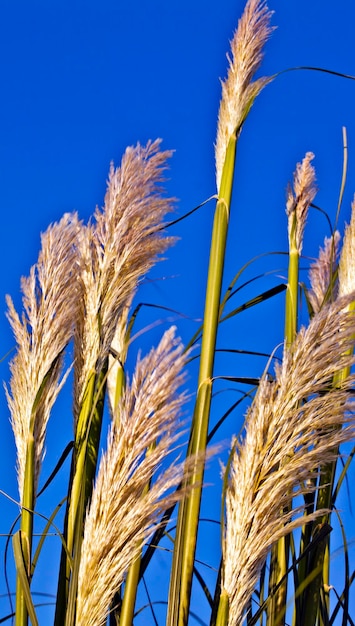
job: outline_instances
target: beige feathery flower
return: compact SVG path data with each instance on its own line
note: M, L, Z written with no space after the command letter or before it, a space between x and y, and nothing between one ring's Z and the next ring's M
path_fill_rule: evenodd
M179 417L185 396L177 391L184 379L182 372L187 356L181 344L174 336L174 327L164 334L158 348L154 349L142 360L138 359L132 383L127 385L120 402L108 439L108 448L102 459L85 523L79 576L77 606L77 626L99 626L105 624L110 604L136 554L138 547L154 529L162 512L181 496L182 492L171 491L181 481L182 467L173 462L166 471L161 470L161 465L175 447L178 437ZM158 473L149 490L145 489L158 469ZM147 455L146 449L155 444Z
M219 111L216 144L215 149L217 189L219 189L224 162L229 139L234 132L239 132L244 121L256 97L271 78L260 78L252 82L254 76L262 61L264 45L274 29L270 25L271 14L264 0L248 0L242 16L239 21L231 43L232 59L228 57L229 63L229 68L226 80L222 82L222 97Z
M302 251L303 237L309 206L313 201L316 194L315 177L315 171L311 163L315 155L311 152L307 152L302 162L297 164L293 182L293 189L289 184L287 191L286 213L288 217L288 234L291 247L295 246L299 255Z
M346 228L343 243L339 264L339 295L347 295L355 291L355 198L352 204L352 211L350 223Z
M36 264L31 269L29 277L22 279L23 305L24 310L20 319L15 309L11 297L7 296L8 316L17 344L17 352L10 365L11 372L10 389L6 391L17 448L18 478L19 492L22 499L26 454L29 437L33 435L35 444L35 486L37 486L43 451L46 429L51 410L64 380L60 381L60 376L63 350L72 336L77 307L77 263L75 243L82 224L78 222L76 214L66 214L59 223L52 224L41 238L42 247Z
M308 297L314 313L320 310L324 303L330 286L332 290L331 295L332 299L336 299L338 292L338 281L335 277L335 271L336 271L340 240L340 233L336 230L331 238L325 238L324 242L324 246L320 249L318 258L311 266L309 272L310 288L308 292Z
M111 166L103 210L95 209L95 222L82 231L80 243L82 265L81 284L82 292L81 309L76 330L76 359L75 414L78 414L86 384L91 373L99 371L108 355L120 319L129 305L139 282L173 241L164 235L162 228L164 218L172 209L172 199L163 196L161 185L167 160L171 155L170 151L160 152L160 139L146 145L127 148L119 169Z
M269 382L266 376L262 379L256 397L246 417L244 440L238 442L232 461L226 497L226 525L224 543L224 570L222 584L230 599L229 624L238 626L242 624L248 604L269 551L276 541L297 527L321 515L320 511L306 518L301 507L289 511L290 493L295 496L312 489L315 468L334 459L338 446L354 436L354 419L349 411L353 405L352 394L355 377L349 378L337 387L328 387L333 375L355 361L347 352L354 344L355 318L346 308L349 299L339 298L333 303L324 307L314 316L308 328L300 330L290 350L285 350L283 362L276 369L274 382Z

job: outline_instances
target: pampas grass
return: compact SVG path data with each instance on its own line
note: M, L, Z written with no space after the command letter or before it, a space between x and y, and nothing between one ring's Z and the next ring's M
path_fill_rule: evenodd
M345 367L350 367L355 359L346 353L353 347L354 315L346 311L347 300L338 299L335 303L323 308L312 320L308 328L301 329L291 347L285 350L282 364L276 368L274 382L264 376L261 381L255 399L246 417L245 434L236 444L232 457L229 481L226 496L226 528L224 544L224 576L221 583L228 593L230 605L229 624L240 624L271 546L294 529L321 516L322 510L304 516L304 504L289 509L290 492L294 498L314 490L315 469L321 459L325 463L335 461L338 446L354 436L354 424L349 413L353 407L351 393L354 382L352 377L347 378L341 388L329 387L329 380Z
M144 490L176 445L181 425L180 415L185 396L176 392L183 382L182 371L188 355L183 353L183 345L175 339L173 328L166 332L157 348L137 363L132 383L128 382L120 402L114 412L113 421L108 438L107 451L102 458L90 506L85 520L78 588L77 615L77 624L90 626L105 624L107 608L123 582L125 574L136 556L137 548L152 531L165 509L181 497L181 492L176 490L182 478L182 466L173 461L165 472L161 469L150 489Z
M244 122L255 99L262 89L272 79L265 77L252 80L262 61L264 47L273 30L270 24L272 13L263 0L248 0L231 42L231 58L228 56L229 68L227 78L222 84L222 97L218 117L217 134L215 152L217 189L220 189L223 167L225 162L229 140L233 133L239 133Z
M17 352L10 365L11 374L10 389L7 396L17 449L18 479L20 497L22 499L26 460L26 451L29 438L33 436L35 447L34 483L37 488L43 452L46 428L52 407L61 388L60 377L63 352L73 335L78 299L78 266L74 247L77 235L81 227L75 214L66 214L60 222L50 227L42 237L42 248L36 265L32 267L29 277L22 280L23 303L23 312L21 317L16 313L11 297L7 297L8 315L17 345Z
M129 306L138 284L142 278L172 242L172 238L163 235L161 225L164 218L172 209L172 200L161 195L161 183L171 152L159 150L160 144L159 139L144 146L138 145L127 149L120 167L116 169L111 165L103 210L96 209L93 222L81 230L79 241L80 260L82 270L79 278L81 286L81 313L78 317L75 335L77 380L75 386L75 399L76 413L80 408L85 388L91 371L100 371L109 353L117 327L122 321L123 313Z
M212 233L203 323L189 345L202 335L198 350L185 349L174 326L162 333L158 344L131 357L141 333L132 333L140 307L133 309L141 281L174 241L168 233L166 219L175 202L164 193L164 174L171 151L162 151L160 139L126 149L119 167L111 165L103 207L96 209L87 224L68 213L42 235L38 261L22 281L23 309L19 314L8 296L8 317L17 345L6 393L16 446L20 514L19 529L13 532L14 561L16 570L16 626L39 625L33 582L39 560L46 559L47 536L54 528L60 554L54 618L54 626L130 626L140 620L142 586L147 590L148 604L143 623L188 626L194 617L194 580L198 581L207 600L209 614L197 616L214 626L281 626L323 626L332 624L342 609L342 624L352 623L348 608L352 579L348 571L335 607L323 595L330 590L330 525L336 498L353 455L346 459L342 446L354 440L355 247L355 201L342 244L339 223L310 265L308 279L302 281L300 265L308 214L316 194L314 154L306 151L287 190L288 277L285 282L226 314L230 299L241 289L237 284L246 266L236 273L225 295L222 291L237 145L242 127L258 94L276 76L256 78L272 30L270 10L264 0L248 0L232 40L227 79L223 81L215 150L218 195ZM221 321L233 323L229 337L235 338L239 312L263 302L285 289L284 330L280 329L280 342L257 377L231 370L218 378L254 385L255 389L244 394L249 403L241 433L231 418L240 400L215 420L210 432L218 332ZM72 381L73 431L67 435L71 442L45 485L55 486L65 455L71 454L66 496L54 508L35 542L38 518L44 517L38 505L38 488L48 425L58 394ZM211 439L223 422L230 430L222 449L229 456L220 481L221 517L220 567L211 584L204 576L196 551L201 523L201 497L210 487L204 483L205 462L222 447L211 449ZM155 578L162 538L170 567L163 574L170 588L160 601L167 609L160 622L148 588ZM187 378L191 358L199 360L197 380ZM65 502L62 524L59 532L56 517ZM339 460L346 466L337 479ZM343 534L346 568L349 555ZM303 327L297 321L303 308Z

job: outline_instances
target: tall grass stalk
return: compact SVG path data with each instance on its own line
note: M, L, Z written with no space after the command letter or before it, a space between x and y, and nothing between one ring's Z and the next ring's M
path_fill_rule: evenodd
M257 0L249 0L234 36L232 43L232 57L226 81L222 85L222 98L219 114L216 147L216 177L218 197L214 219L210 252L203 323L201 352L196 399L188 451L188 456L203 452L206 448L211 402L214 359L220 311L222 283L234 174L237 141L245 120L256 97L268 80L262 79L252 82L253 77L261 62L263 48L271 32L269 23L271 15L264 2ZM169 594L167 624L171 626L177 625L182 626L187 623L189 611L192 580L199 519L202 487L196 487L180 505L174 549L170 589ZM192 482L203 483L203 471L195 471L191 478Z
M287 347L291 346L296 336L298 327L299 289L299 261L303 245L303 235L305 228L308 210L316 194L314 169L310 163L315 156L311 153L307 153L302 163L298 164L294 177L293 188L289 186L287 194L287 205L289 254L288 279L285 308L285 343ZM289 560L289 536L279 538L277 545L272 549L269 586L270 600L268 611L268 624L278 624L282 626L285 622L285 612L283 612L287 596L287 572ZM288 463L286 456L282 463ZM288 506L292 507L291 501Z
M191 347L201 335L200 354L184 348L174 326L162 331L158 344L133 356L133 329L141 306L133 310L140 283L175 240L167 234L167 217L175 202L165 194L163 183L170 151L162 151L158 140L126 149L119 168L111 166L104 204L86 225L74 214L66 214L43 235L38 260L22 283L22 314L18 314L8 296L8 316L16 344L6 393L16 445L20 519L13 537L16 596L14 615L17 626L39 625L33 582L39 560L45 560L46 538L54 527L61 552L54 615L54 626L129 626L141 620L142 586L147 589L148 603L142 618L147 623L187 626L195 616L193 580L196 576L208 603L204 620L212 626L283 626L330 626L342 610L342 625L352 623L348 605L352 581L348 564L348 543L340 520L344 546L346 581L335 604L330 601L331 529L336 498L351 461L352 452L339 479L337 469L344 445L354 440L355 247L355 201L342 246L340 233L334 230L310 268L308 284L302 279L301 258L308 211L316 194L312 152L298 164L286 198L288 228L288 283L265 290L228 311L232 297L257 280L241 279L253 262L236 271L225 292L225 263L239 138L256 97L273 78L256 77L271 32L271 14L264 0L248 0L232 40L227 77L223 83L215 150L217 198L211 240L202 328L192 334ZM280 346L268 354L253 350L251 354L268 359L258 376L234 370L218 378L254 386L210 426L219 323L237 324L239 314L285 291L284 328L279 330ZM209 489L204 483L206 461L222 447L211 448L211 441L222 424L229 428L229 452L220 483L221 511L220 567L211 589L201 570L196 548L200 524L201 497ZM40 530L39 483L48 424L61 389L73 381L73 428L71 441L44 487L55 484L69 450L71 455L67 491ZM173 542L167 596L158 600L149 593L163 538ZM191 358L200 359L191 420L185 381ZM242 402L249 402L239 434L231 418ZM66 500L62 532L58 533L56 516ZM303 309L304 326L298 326L303 292L309 315ZM166 604L166 617L159 617L155 602ZM230 340L227 350L238 352Z

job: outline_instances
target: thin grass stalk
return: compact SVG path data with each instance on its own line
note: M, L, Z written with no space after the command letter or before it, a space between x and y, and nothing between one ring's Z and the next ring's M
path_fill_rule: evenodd
M121 608L117 616L119 621L120 626L125 626L123 625L131 626L133 623L134 612L136 600L139 578L141 559L141 550L138 550L138 554L137 557L130 567L126 578Z
M127 357L127 353L130 336L134 321L135 316L132 316L128 324L128 316L129 308L128 305L117 327L111 348L111 353L109 359L109 364L107 382L107 391L112 417L116 415L126 384L126 378L124 366ZM132 624L135 603L140 576L141 555L133 562L128 571L125 583L126 607L132 607L132 612L125 613L129 616ZM122 614L123 604L121 597L121 589L118 589L113 599L110 611L109 624L117 626L122 623L127 618Z
M25 472L23 490L23 498L21 516L21 529L20 536L21 546L26 572L30 583L31 558L32 550L33 524L33 512L35 499L34 486L35 463L34 436L29 434L27 446ZM19 575L17 575L16 600L16 626L27 626L28 620L28 613L21 582Z
M289 538L286 536L279 539L277 544L272 550L271 561L269 591L271 595L270 602L268 606L268 622L274 626L284 624L285 617L279 619L279 615L286 603L287 591L287 578L286 573L288 568L289 550ZM293 229L290 243L288 275L288 282L286 294L285 319L285 340L286 346L290 346L294 340L297 330L298 308L299 261L299 253L295 244L295 233ZM278 588L275 594L272 590Z
M298 322L299 260L303 243L303 236L309 205L313 200L315 193L314 178L315 180L314 170L309 162L315 157L312 153L307 153L302 163L298 164L294 176L293 191L289 185L287 196L288 232L289 248L288 284L286 293L285 312L285 344L287 349L291 346L297 334ZM287 575L290 549L289 538L286 534L277 543L272 550L271 555L269 585L270 602L268 606L267 624L271 626L283 626L285 622L285 612L284 607L286 607L288 579ZM292 509L292 501L289 505ZM285 458L285 463L289 462Z
M100 375L92 374L90 378L81 411L79 416L75 441L75 471L70 496L69 514L68 523L68 535L67 542L70 553L73 546L73 537L75 533L75 527L77 523L77 512L80 499L81 486L84 485L84 507L85 509L91 495L96 469L99 443L100 441L102 418L103 414L107 369L105 365Z
M234 172L237 136L237 129L229 140L215 215L212 236L205 303L204 321L198 382L198 389L188 450L188 456L203 452L206 448L211 400L213 368L218 324L222 281ZM179 510L173 556L172 571L169 593L167 622L169 626L186 624L188 619L192 581L203 479L203 467L199 463L190 479L190 484L198 484L186 500L182 501Z
M281 537L271 552L271 556L269 582L269 593L270 599L267 610L267 625L274 626L284 624L285 617L281 618L279 617L286 602L287 592L287 578L286 573L288 568L289 546L289 540L287 536ZM289 252L288 281L286 293L285 312L285 343L288 348L291 345L296 335L297 330L298 308L299 262L299 252L296 240L296 212L294 212L292 218L292 225L290 230L289 243Z
M215 626L228 626L229 610L229 597L227 592L223 589L220 595L217 616Z
M288 568L289 540L287 536L281 538L273 548L271 554L271 559L269 585L270 602L268 605L268 611L267 624L271 626L280 625L284 624L284 619L279 619L280 612L285 605L287 594L287 578L286 573ZM299 261L299 252L296 243L296 214L294 214L291 232L289 254L288 281L286 294L285 315L285 343L288 348L291 345L295 337L297 330L298 308ZM283 579L284 583L280 584ZM273 591L277 588L276 592Z
M140 572L142 556L142 550L143 544L141 543L137 545L137 557L131 565L126 578L122 603L119 619L120 626L131 626L133 622L134 612L136 600L138 585L140 578ZM142 494L142 498L146 495L150 488L150 484L147 484ZM147 451L147 456L155 450L155 444L152 444Z
M81 410L78 419L73 453L71 478L69 488L69 501L67 509L65 527L65 536L67 551L76 564L79 557L82 539L81 533L77 529L82 529L87 504L90 500L95 477L103 413L107 374L105 366L99 375L91 373L84 396ZM67 623L68 618L67 609L69 598L76 597L73 588L77 588L77 577L73 576L72 566L65 552L62 551L57 597L55 622L56 626ZM79 563L75 569L78 571Z
M255 99L262 89L271 80L263 78L252 80L262 60L264 46L271 33L270 21L271 15L264 0L248 0L231 43L232 58L229 58L229 68L227 78L222 84L222 98L219 111L216 146L215 150L218 197L213 226L207 282L197 395L187 456L206 451L207 437L211 400L213 368L218 324L220 314L221 290L235 163L237 141L242 128ZM197 488L180 504L175 539L168 603L167 626L184 626L188 619L197 534L202 490L202 486ZM202 484L204 470L199 465L190 480Z

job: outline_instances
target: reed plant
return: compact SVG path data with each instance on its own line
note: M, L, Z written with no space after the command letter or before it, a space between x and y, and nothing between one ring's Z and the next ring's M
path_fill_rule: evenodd
M267 41L273 32L272 13L263 0L248 0L232 40L227 77L223 82L216 141L216 206L212 232L203 323L184 348L174 326L161 333L160 342L144 354L139 352L133 369L127 363L140 335L133 336L139 309L139 284L175 241L169 234L169 216L175 201L164 192L164 172L172 152L162 151L160 139L127 149L118 168L111 165L103 209L96 209L87 225L75 214L66 214L42 235L39 258L22 283L22 313L18 313L8 296L8 318L17 344L6 394L16 445L19 517L10 532L16 573L16 601L1 619L23 626L40 624L34 589L38 563L46 560L49 534L55 532L60 552L53 616L54 626L127 626L136 623L184 626L194 622L216 626L268 625L318 626L354 624L349 608L355 572L350 571L348 544L336 502L355 451L344 455L343 446L354 440L355 244L355 200L343 240L335 226L310 267L308 279L302 278L300 267L307 216L317 194L314 155L309 151L297 165L287 192L285 206L289 245L287 277L236 308L229 308L247 267L238 270L224 294L224 268L230 212L244 210L232 203L238 140L257 95L278 76L257 77ZM241 400L211 422L218 331L221 323L238 324L238 313L273 298L284 292L284 329L280 329L280 344L267 358L257 378L233 370L224 378L252 386L242 395L248 406L240 433L231 419ZM71 384L73 391L73 425L69 443L42 489L54 488L67 456L70 460L67 489L49 516L43 515L38 497L47 427L60 391ZM195 547L201 528L201 496L209 491L204 472L211 456L227 453L226 462L215 481L220 484L220 566L211 588L201 573ZM148 588L157 576L159 549L170 551L169 590L161 599L167 613L160 619ZM341 527L345 567L343 577L332 572L331 541L335 523ZM198 358L199 366L195 392L187 393L186 377L190 360ZM198 581L207 600L206 614L196 616L193 581ZM229 423L230 440L212 448L211 443L220 426ZM142 611L140 588L146 588L148 603ZM304 324L298 324L302 306Z

